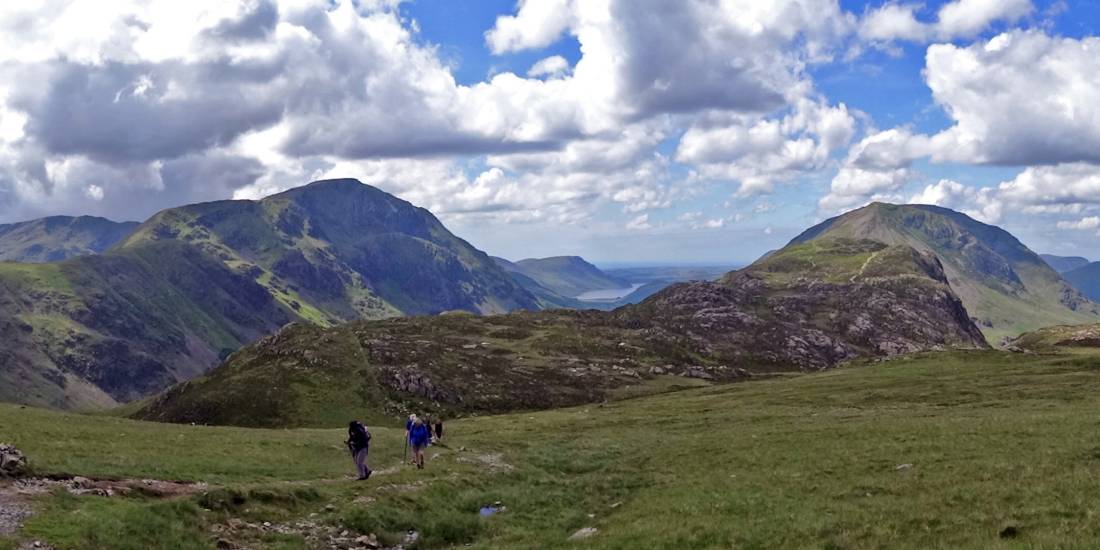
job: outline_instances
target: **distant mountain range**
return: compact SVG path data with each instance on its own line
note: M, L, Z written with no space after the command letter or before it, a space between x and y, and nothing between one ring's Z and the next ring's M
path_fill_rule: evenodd
M0 225L0 262L55 262L78 256L100 253L112 247L133 231L140 224L136 222L114 222L103 218L87 216L74 217L62 216L53 216L25 222Z
M1066 272L1062 274L1065 279L1071 283L1074 287L1093 300L1100 301L1100 262L1091 262Z
M1041 257L1053 268L1061 273L1062 277L1068 281L1071 285L1092 300L1100 302L1100 262L1093 262L1083 257L1065 257L1045 254Z
M513 263L497 258L498 263L510 271L522 273L556 294L575 299L588 291L623 288L632 286L629 281L610 276L582 258L575 256L560 256L537 259L526 259Z
M345 337L350 360L367 351L390 401L414 396L405 368L423 369L431 384L443 384L452 371L434 371L429 363L397 364L407 343L464 340L489 330L485 323L514 335L514 358L501 352L467 374L485 377L558 376L529 370L586 358L589 344L610 361L640 360L649 367L704 368L716 380L735 372L826 367L855 357L888 355L915 350L986 345L974 322L990 341L1041 326L1098 321L1097 306L1008 233L944 208L874 204L811 228L784 248L716 281L720 268L600 270L577 256L513 261L492 258L449 232L431 213L355 180L326 180L255 201L219 201L164 210L138 226L80 217L11 225L0 243L35 242L42 247L17 255L24 259L76 256L54 263L0 263L0 366L0 400L67 408L104 407L145 397L179 381L194 378L232 354L227 368L282 377L279 356L262 347L233 352L291 322L337 329L320 333L318 345ZM609 309L626 304L612 313L530 313L488 317L476 323L459 314L403 322L382 320L405 315L435 315L456 311L487 315L554 308ZM588 291L638 287L631 295L598 302L577 299ZM521 403L496 402L485 410L540 405L536 398ZM394 340L393 355L377 351L374 342ZM622 381L617 373L597 387L609 392ZM588 388L560 401L583 401L595 394ZM305 348L302 368L317 364ZM358 320L376 320L363 325L343 325ZM220 370L201 380L220 380Z
M1046 254L1041 254L1040 257L1049 265L1059 273L1065 273L1088 265L1090 261L1083 257L1075 256L1069 257Z

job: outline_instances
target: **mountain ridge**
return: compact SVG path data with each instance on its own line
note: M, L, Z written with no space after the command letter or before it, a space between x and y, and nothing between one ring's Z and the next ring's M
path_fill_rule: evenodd
M847 237L853 235L890 244L906 244L919 250L931 252L940 258L951 285L991 342L1049 325L1095 322L1100 316L1100 307L1076 290L1036 254L1005 230L976 221L962 213L931 205L899 205L874 203L822 222L791 240L792 245L831 236Z
M101 253L114 246L138 227L139 222L118 222L95 216L50 216L41 218L8 224L0 224L0 262L41 263L60 261L74 257Z
M381 418L411 409L448 415L490 413L598 402L620 394L639 395L694 385L735 381L776 371L825 369L859 357L883 357L936 349L981 349L989 346L948 284L938 259L903 245L890 246L874 241L827 239L789 247L771 256L768 262L730 273L718 282L675 283L641 302L608 312L561 310L482 316L459 314L355 322L330 328L294 326L245 348L202 377L177 385L148 401L133 415L146 420L274 427L330 425L346 409ZM261 404L241 401L257 391L266 395ZM865 305L860 309L846 307L853 302Z
M1054 269L1061 274L1083 267L1091 263L1087 258L1076 256L1060 256L1048 254L1040 254L1041 258Z
M354 180L325 180L256 201L216 201L166 209L153 216L105 253L45 264L0 263L0 337L15 344L0 352L0 400L66 408L109 405L134 400L201 373L238 348L295 320L327 326L359 318L384 318L404 314L432 314L457 309L485 313L538 308L537 300L484 254L449 232L430 212Z

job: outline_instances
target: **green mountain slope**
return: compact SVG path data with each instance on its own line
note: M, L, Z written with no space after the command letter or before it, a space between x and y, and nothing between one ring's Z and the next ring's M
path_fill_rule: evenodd
M63 408L79 408L128 401L153 393L176 381L198 375L231 351L295 318L257 284L188 244L167 242L151 244L102 255L81 257L54 264L0 264L0 335L8 343L0 353L0 400Z
M1090 261L1083 257L1075 256L1069 257L1046 254L1041 254L1040 257L1056 271L1063 274L1069 271L1089 265Z
M630 287L629 282L606 274L582 258L575 256L559 256L539 259L526 259L514 263L515 269L534 280L544 287L560 295L574 298L588 291Z
M1064 273L1061 275L1075 288L1091 299L1096 301L1100 301L1100 262L1093 262Z
M0 263L0 341L7 343L0 352L0 400L68 408L101 406L138 399L204 372L234 350L295 320L327 325L347 320L459 310L487 313L539 307L538 301L482 252L448 232L431 213L353 180L322 181L258 201L221 201L165 210L140 226L129 237L104 254L48 264Z
M538 307L536 300L485 254L449 232L430 212L352 179L320 181L257 201L223 201L186 206L161 212L143 224L118 247L123 249L149 242L176 240L191 243L255 280L309 321L325 324L360 318L380 318L403 314L432 314L454 309L490 313Z
M893 205L876 203L823 222L793 239L792 244L837 237L869 239L892 245L903 244L935 255L942 263L949 282L990 341L997 342L1003 338L1045 326L1096 322L1100 317L1098 306L1072 287L1037 255L1004 230L978 222L963 214L939 207L922 205Z
M829 239L786 248L761 265L727 275L722 281L674 284L638 304L610 312L555 310L479 317L463 314L356 322L331 328L294 326L241 350L207 375L175 387L146 403L134 416L151 420L256 426L327 426L353 411L378 417L411 408L454 414L545 408L599 401L618 395L639 395L692 385L741 380L754 374L826 368L857 357L881 357L932 349L987 347L983 337L949 287L937 259L905 246L887 246L878 242Z
M0 225L0 261L19 262L54 262L73 257L100 253L115 245L133 231L139 224L135 222L114 222L103 218L88 216L73 217L65 216L55 216L17 223Z

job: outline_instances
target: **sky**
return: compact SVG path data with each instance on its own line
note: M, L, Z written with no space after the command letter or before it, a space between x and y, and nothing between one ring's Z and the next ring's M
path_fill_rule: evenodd
M456 233L487 252L513 259L575 253L600 263L744 263L780 246L812 224L875 201L942 205L1010 230L1035 251L1100 258L1100 0L945 0L941 1L717 0L190 0L24 0L0 4L0 224L62 213L139 221L164 208L200 201L258 198L321 178L353 177L429 209Z

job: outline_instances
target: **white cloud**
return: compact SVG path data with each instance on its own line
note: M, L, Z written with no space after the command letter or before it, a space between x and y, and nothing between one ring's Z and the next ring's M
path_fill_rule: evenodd
M1065 221L1057 223L1057 227L1061 229L1090 230L1100 228L1100 216L1091 216L1074 221Z
M649 222L649 214L642 214L637 216L628 222L625 227L629 230L636 230L638 231L651 229L653 227Z
M563 57L559 55L555 55L542 59L534 64L528 71L527 75L531 77L558 77L567 73L570 67L568 61Z
M1072 163L1054 166L1029 167L1013 179L999 185L999 193L1006 200L1017 204L1043 206L1100 205L1100 167L1083 163Z
M1033 8L1031 0L956 0L942 6L938 12L935 21L924 22L916 14L924 9L923 4L889 2L875 9L866 11L859 23L858 33L861 38L872 43L888 43L901 40L921 43L935 39L948 40L973 37L999 22L1014 23L1031 12Z
M220 1L120 0L109 6L90 0L46 1L0 7L0 68L0 140L8 162L0 178L6 216L20 216L47 209L47 202L76 205L90 184L102 189L103 207L134 216L120 183L106 177L78 186L52 180L45 166L85 162L97 174L136 174L134 181L163 181L161 203L149 194L138 213L170 205L184 197L258 196L322 175L358 176L392 189L448 215L495 215L501 218L580 219L592 210L586 203L617 203L629 214L667 206L691 189L668 176L669 159L655 151L662 140L690 128L699 133L714 129L694 123L702 116L749 128L775 126L784 139L769 150L715 152L714 161L700 161L700 171L740 182L744 190L758 190L821 166L853 133L847 108L816 100L806 66L828 60L835 46L852 29L852 18L831 1L787 0L765 3L743 0L638 3L622 0L524 1L486 33L486 46L498 53L540 48L568 34L580 43L581 59L572 67L560 56L544 58L525 76L504 72L472 85L459 84L433 45L424 43L395 9L397 1L259 0ZM199 163L222 166L230 160L248 165L240 177L180 182L180 173L209 174ZM405 177L385 167L400 166L422 178ZM228 180L241 182L227 192Z
M1100 37L1077 39L1051 37L1037 31L1014 31L965 48L947 44L934 45L928 48L925 75L934 98L954 121L953 127L933 137L935 158L948 161L1013 165L1053 164L1079 161L1100 162L1100 90L1092 77L1100 71Z
M846 160L830 183L830 192L819 200L819 207L824 213L833 214L878 200L899 200L898 191L915 178L911 165L914 160L928 153L929 143L926 137L914 135L906 129L892 129L871 134L849 149Z
M571 0L520 0L516 14L498 17L493 28L485 33L486 41L493 53L499 54L528 49L545 47L556 41L573 23L575 9L581 8L582 2L575 2Z
M957 0L943 6L939 11L937 29L940 38L970 37L980 32L996 21L1014 22L1027 15L1033 8L1030 0Z
M1000 222L1004 213L1004 204L996 195L996 190L992 188L975 188L950 180L943 179L936 183L928 185L921 191L910 198L908 202L914 204L926 204L940 206L960 211L980 221L994 224Z
M849 143L855 131L855 119L844 104L830 107L819 101L800 99L795 104L792 112L780 119L748 115L730 115L701 118L683 135L676 153L676 161L693 165L704 178L732 180L739 183L739 194L745 195L770 192L776 182L788 181L800 175L820 169L828 164L833 153Z
M866 40L886 42L896 40L905 40L917 42L925 41L929 33L928 25L917 20L914 12L922 7L917 4L902 4L888 3L875 10L867 12L860 22L859 31L860 37Z

